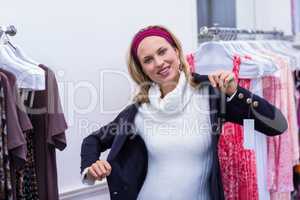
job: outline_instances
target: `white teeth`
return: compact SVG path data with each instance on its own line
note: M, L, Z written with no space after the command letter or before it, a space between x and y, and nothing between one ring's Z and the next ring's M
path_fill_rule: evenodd
M167 72L168 72L169 67L164 68L163 70L159 71L159 74L163 75Z

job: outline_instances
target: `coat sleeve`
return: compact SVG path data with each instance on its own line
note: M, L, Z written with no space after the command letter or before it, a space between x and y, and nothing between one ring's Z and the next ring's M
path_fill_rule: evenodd
M254 119L254 129L269 136L273 136L281 134L288 129L288 124L286 119L280 110L271 104L266 100L252 93L246 89L238 86L237 92L234 96L229 102L221 101L226 103L223 104L226 105L224 109L222 109L222 105L220 105L220 113L225 120L226 121L237 123L242 125L244 119Z
M102 152L106 151L106 150L111 148L118 126L120 119L122 118L123 112L121 112L115 119L106 125L102 127L98 130L92 133L85 138L84 139L81 146L81 173L88 167L98 160Z

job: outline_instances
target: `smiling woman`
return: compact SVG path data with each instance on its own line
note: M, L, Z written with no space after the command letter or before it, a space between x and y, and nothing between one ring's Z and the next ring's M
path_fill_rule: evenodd
M269 136L278 135L284 132L287 128L287 121L279 110L262 98L237 85L232 72L219 70L208 76L203 76L190 72L179 42L169 30L161 26L150 26L136 33L131 43L128 58L128 70L133 80L138 84L140 91L134 99L134 103L130 105L125 109L110 123L102 127L84 139L81 154L82 159L81 170L84 183L92 184L96 181L107 177L111 200L170 200L194 199L199 200L224 200L223 185L221 179L217 148L218 141L221 128L220 117L227 121L242 124L243 119L254 119L255 129ZM100 153L111 148L107 160L99 160ZM253 108L243 98L259 102L259 106ZM229 99L221 98L223 92ZM225 109L219 105L225 105ZM225 113L220 114L222 109Z
M167 93L176 87L179 76L178 71L183 71L190 82L195 86L191 78L189 67L185 59L180 42L167 28L160 26L151 26L137 33L136 37L132 41L130 51L128 58L128 70L133 79L140 87L140 91L137 95L135 99L139 103L149 102L148 95L148 91L152 83L155 82L161 86L162 92L162 98Z

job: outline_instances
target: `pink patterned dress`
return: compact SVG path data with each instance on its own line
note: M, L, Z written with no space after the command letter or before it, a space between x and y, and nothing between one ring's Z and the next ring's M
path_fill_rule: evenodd
M280 56L271 52L264 52L264 54L272 57L273 62L279 67L280 73L280 77L265 77L263 80L263 95L269 102L273 104L281 110L283 114L287 119L288 123L288 130L281 135L273 137L268 137L268 186L270 193L271 200L291 200L290 193L293 189L293 166L299 158L298 131L296 112L296 108L294 96L294 88L293 77L287 60Z
M225 200L258 200L258 189L257 180L256 161L255 154L254 150L245 149L243 146L243 137L244 133L243 131L243 127L237 124L227 122L223 125L223 129L219 140L218 149L219 159L221 171ZM249 79L239 79L239 85L244 88L249 89L251 83Z

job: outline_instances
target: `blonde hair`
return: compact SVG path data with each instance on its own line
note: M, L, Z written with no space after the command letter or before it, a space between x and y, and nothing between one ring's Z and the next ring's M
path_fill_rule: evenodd
M128 71L133 80L137 83L139 87L139 91L134 98L133 101L140 104L143 103L148 103L149 101L148 92L153 81L143 72L142 67L139 62L134 59L134 56L131 51L133 43L133 39L132 41L128 52L127 59ZM190 67L186 60L185 55L184 57L182 47L180 42L172 32L163 26L159 25L154 25L156 26L149 26L140 30L137 34L140 32L150 28L160 28L166 31L170 34L172 39L173 39L175 46L179 53L179 57L181 65L181 67L189 83L194 87L198 86L197 85L192 79L192 77L190 73Z

